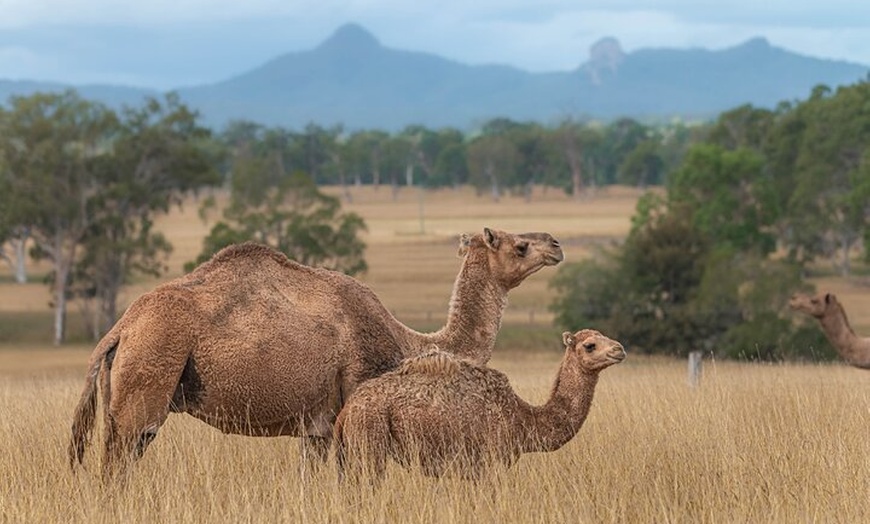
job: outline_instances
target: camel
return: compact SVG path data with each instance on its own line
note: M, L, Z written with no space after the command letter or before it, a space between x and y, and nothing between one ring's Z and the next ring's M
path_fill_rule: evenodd
M187 413L226 433L256 436L302 436L302 450L316 465L328 456L333 423L345 400L360 383L396 367L405 358L423 353L430 344L483 364L489 361L506 304L508 291L545 266L557 265L564 257L559 242L547 233L512 234L485 228L482 233L461 236L459 254L463 260L453 288L446 326L432 334L414 331L397 320L366 284L339 272L305 266L262 244L246 243L225 248L190 273L159 286L136 299L94 349L90 357L84 388L74 414L68 452L71 466L81 463L96 420L98 380L102 391L104 427L103 476L110 479L120 466L139 459L171 412Z
M509 468L523 453L555 451L571 440L581 428L589 412L600 371L623 360L626 355L622 345L594 330L584 329L575 333L563 332L565 353L548 401L542 406L532 406L515 394L504 373L441 351L435 351L407 360L398 368L360 385L347 401L335 424L334 444L340 479L351 473L356 480L365 472L374 482L383 477L388 457L405 467L418 466L424 475L434 477L450 474L466 479L478 479L486 469L499 464Z
M792 310L800 311L817 319L824 333L841 357L852 366L863 369L870 369L870 338L857 336L850 326L845 310L835 295L830 293L819 294L812 296L801 293L794 293L791 298L789 304Z

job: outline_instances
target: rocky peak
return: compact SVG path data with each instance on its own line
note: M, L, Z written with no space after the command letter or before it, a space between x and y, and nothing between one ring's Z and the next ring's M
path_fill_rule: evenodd
M369 32L359 24L349 23L340 27L326 40L318 47L323 48L353 50L357 50L365 48L373 48L380 47L380 42Z
M605 37L594 43L590 48L589 60L586 65L586 69L593 83L597 85L601 84L603 76L612 76L617 72L619 65L625 60L625 54L616 38L612 37Z

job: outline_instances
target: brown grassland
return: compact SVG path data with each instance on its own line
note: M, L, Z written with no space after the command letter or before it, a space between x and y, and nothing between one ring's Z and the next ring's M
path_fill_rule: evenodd
M0 272L0 331L20 334L19 341L0 343L0 522L808 522L868 522L870 514L870 373L837 363L764 365L706 360L700 388L687 386L685 361L634 356L602 374L590 416L577 436L557 453L524 455L517 465L474 484L451 479L434 480L392 466L379 490L338 484L333 465L302 475L296 439L228 436L187 416L171 416L122 491L103 490L98 478L99 434L86 457L87 470L69 471L66 456L67 438L91 343L52 349L47 288L41 283L14 285L5 266ZM549 231L562 241L569 261L586 257L594 246L623 238L639 192L624 188L608 188L576 203L557 190L538 191L530 202L510 197L496 204L467 190L428 192L422 205L426 222L421 234L419 193L403 190L395 203L388 187L355 189L354 204L344 206L366 218L369 271L363 278L403 321L420 327L442 323L457 265L455 235L488 226L511 231ZM508 374L517 392L531 402L544 402L558 367L561 343L546 308L554 293L546 284L556 271L546 267L513 292L492 365ZM195 257L207 228L193 203L158 224L177 248L168 262L171 277L180 274L182 263ZM839 293L857 332L870 336L870 290L857 279L822 278L816 284ZM156 281L144 279L124 292L125 303L153 286ZM35 276L48 269L35 265Z

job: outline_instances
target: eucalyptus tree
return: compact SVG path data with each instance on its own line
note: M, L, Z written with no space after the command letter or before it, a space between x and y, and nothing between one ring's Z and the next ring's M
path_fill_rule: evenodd
M350 274L362 273L368 268L364 259L365 244L359 236L366 228L363 219L354 213L342 213L340 199L321 193L312 179L298 171L285 175L277 186L271 187L255 200L233 194L230 206L225 210L224 219L215 224L203 243L203 248L197 259L184 266L189 270L211 257L215 252L231 244L251 240L271 245L300 263L325 267ZM245 170L233 170L233 187L244 186L249 176L255 175L265 164L252 164Z
M649 129L635 120L628 118L621 118L607 125L603 131L603 146L601 173L600 180L602 184L612 184L617 182L619 167L624 161L637 147L640 143L649 138Z
M503 117L487 121L482 128L481 134L470 141L468 145L467 156L469 180L481 193L488 186L493 200L499 201L504 188L515 176L521 161L520 153L515 142L509 134L521 125Z
M30 226L26 219L28 205L33 207L34 203L25 198L23 199L16 195L16 189L10 169L6 166L4 158L0 155L0 258L9 264L13 270L15 281L22 284L27 282L27 260L26 247L30 234ZM7 112L0 106L0 141L6 134Z
M370 182L376 191L381 186L386 144L390 138L386 132L379 130L362 130L351 133L346 142L346 154L348 167L353 173L355 182L358 186L364 182Z
M850 256L870 225L870 210L867 203L870 199L867 162L870 157L870 82L861 82L852 86L840 87L835 93L823 86L818 87L800 108L803 126L799 129L799 151L794 164L794 187L789 204L789 219L796 234L791 244L791 250L800 249L813 255L835 256L836 265L843 276L851 273Z
M52 265L51 292L54 311L54 343L61 344L65 338L68 287L81 243L96 218L89 202L100 190L95 167L96 159L105 154L118 123L116 115L105 106L82 99L73 90L60 93L40 93L25 97L11 96L0 147L10 194L20 201L15 221L30 228L38 256L49 260Z
M617 180L621 183L644 188L650 185L659 185L663 180L665 165L660 150L660 143L656 136L642 141L626 156L618 167Z
M764 157L748 149L726 150L716 145L698 144L690 150L682 166L670 176L668 187L669 200L686 207L694 226L709 236L716 245L726 244L741 252L753 251L766 256L776 248L776 234L774 226L782 211L776 204L776 194L770 178L764 171Z
M163 235L154 229L154 218L182 205L187 194L221 183L221 176L217 168L221 161L221 149L213 146L209 130L199 124L197 115L184 105L175 94L169 94L162 100L148 97L142 105L123 108L114 134L104 153L95 158L94 173L99 189L88 202L93 219L83 239L83 257L78 261L75 285L97 300L91 327L95 337L105 332L116 320L118 313L117 297L121 288L135 272L159 277L165 270L164 257L172 248Z

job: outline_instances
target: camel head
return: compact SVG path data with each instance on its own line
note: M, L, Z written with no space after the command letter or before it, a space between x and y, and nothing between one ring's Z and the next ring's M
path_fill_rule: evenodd
M816 318L820 318L824 317L826 313L839 305L836 295L829 293L822 293L812 296L801 293L794 293L789 301L789 305L792 310L800 311Z
M567 331L563 333L563 340L566 350L566 359L575 362L583 371L596 373L612 365L622 362L626 358L626 353L622 345L618 342L605 336L596 330L584 329L573 333Z
M474 257L487 258L490 275L507 289L515 288L528 277L544 267L556 265L565 259L558 241L551 234L541 232L513 234L484 227L483 233L472 235L461 235L459 254L467 259Z

